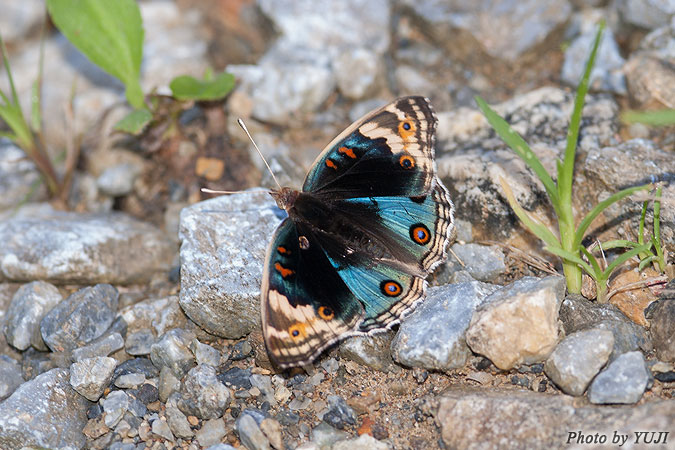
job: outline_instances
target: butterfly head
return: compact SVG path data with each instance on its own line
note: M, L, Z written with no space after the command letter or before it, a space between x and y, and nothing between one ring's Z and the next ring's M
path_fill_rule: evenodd
M287 211L293 206L299 194L298 191L288 187L283 187L278 190L271 190L270 194L276 202L279 208Z

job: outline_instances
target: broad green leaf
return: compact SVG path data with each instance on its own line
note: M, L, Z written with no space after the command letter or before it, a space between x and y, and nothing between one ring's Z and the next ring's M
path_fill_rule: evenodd
M559 205L557 188L554 182L533 151L521 136L502 118L480 97L476 95L475 100L488 121L502 139L533 171L542 182L546 190L557 213Z
M181 100L195 100L202 101L217 100L226 96L232 89L235 83L234 75L224 72L211 79L199 80L193 77L185 75L174 78L171 82L170 85L174 98Z
M623 112L621 115L622 122L627 123L642 123L647 125L656 127L659 126L669 126L675 124L675 109L663 109L665 110L647 111L635 111L631 110Z
M544 225L540 223L530 216L517 202L510 187L503 178L500 178L500 183L508 202L520 220L525 224L527 228L539 238L551 247L561 247L561 244L554 234Z
M113 129L119 131L125 132L134 135L140 134L152 119L152 113L146 109L137 109L128 114L114 125Z
M585 233L592 222L599 214L612 204L638 191L651 189L653 186L649 184L640 186L628 188L620 191L612 195L597 205L586 215L577 228L573 247L576 247L580 245Z
M142 25L142 20L138 6L134 0L47 0L47 6L50 16L57 27L68 39L76 47L81 51L93 62L110 74L118 78L125 84L127 100L137 109L144 108L144 100L139 81L144 33Z

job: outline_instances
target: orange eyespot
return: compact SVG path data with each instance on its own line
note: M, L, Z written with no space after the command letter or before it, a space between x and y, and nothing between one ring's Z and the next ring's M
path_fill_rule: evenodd
M400 295L402 291L402 288L400 284L394 281L390 280L386 280L381 283L380 287L383 294L390 297L394 297Z
M290 326L288 329L289 334L292 340L297 341L304 339L307 335L306 329L304 324L298 322Z
M403 154L399 159L399 162L401 166L405 169L411 169L415 167L415 161L413 157L407 154Z
M276 262L274 266L275 268L281 275L284 279L294 274L294 271L290 269L284 267L278 262Z
M328 321L333 319L334 315L334 311L330 308L325 306L321 306L318 310L319 317L324 320Z
M400 136L405 140L406 140L415 133L416 129L414 122L411 120L404 120L399 123L398 130Z
M356 156L353 150L349 148L345 147L341 147L338 149L338 153L345 155L350 158L352 159L356 159Z
M326 159L325 163L327 167L337 170L337 166L334 161L330 159Z
M409 230L411 239L418 244L423 245L427 244L430 240L431 235L428 228L423 224L419 223L411 226Z

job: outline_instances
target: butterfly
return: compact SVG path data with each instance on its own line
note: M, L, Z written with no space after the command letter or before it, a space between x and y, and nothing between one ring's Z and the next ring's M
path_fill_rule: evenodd
M318 157L307 174L301 191L286 187L270 191L278 206L289 214L276 230L267 249L261 289L261 315L264 340L271 362L281 369L308 364L329 346L346 337L384 330L399 322L425 295L426 276L447 257L447 244L454 238L453 205L447 189L436 175L434 155L435 135L437 120L428 98L414 96L400 98L358 120L335 138Z

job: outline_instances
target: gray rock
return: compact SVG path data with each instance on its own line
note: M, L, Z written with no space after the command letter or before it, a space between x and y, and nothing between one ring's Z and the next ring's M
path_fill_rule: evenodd
M90 404L87 400L70 387L68 370L58 368L40 375L34 379L23 384L8 398L0 404L0 448L20 448L28 446L65 449L78 449L84 447L86 439L82 431L87 422L86 411Z
M259 327L260 310L259 301L264 257L269 238L280 221L280 211L266 192L252 192L244 194L220 197L192 205L181 212L181 281L180 304L188 316L196 323L210 333L232 339L240 338Z
M451 256L448 261L446 270L450 270L454 272L461 270L468 272L474 279L485 282L493 282L500 275L507 271L502 250L497 246L486 246L472 243L464 244L455 243L451 248L464 264L464 266L460 265L456 258Z
M132 192L135 181L142 171L142 167L137 166L129 163L124 163L118 165L106 168L97 179L98 188L105 194L113 197L126 195Z
M642 139L634 139L615 146L593 149L588 152L583 168L583 186L580 190L585 204L594 205L598 203L625 186L636 186L650 182L669 180L675 170L675 160L669 151L657 148L653 142ZM608 218L623 217L619 224L611 229L624 239L633 239L633 231L639 228L642 202L619 202L608 207L603 214ZM675 246L675 209L662 207L660 219L662 243L667 246ZM675 195L675 186L663 186L662 199L668 199ZM652 230L653 210L650 206L645 229Z
M388 443L378 440L368 434L363 434L356 438L336 442L331 448L334 450L388 450L393 448Z
M423 22L424 31L429 34L440 44L449 49L459 39L467 39L461 33L469 34L482 45L482 50L492 57L514 62L523 53L546 40L550 33L567 21L572 9L568 1L544 0L527 0L523 1L505 0L492 1L486 0L464 3L460 1L440 2L433 0L406 0L402 3L411 8Z
M160 336L172 329L177 328L187 328L187 318L179 305L178 296L168 296L157 299L150 299L133 304L126 307L120 312L120 315L128 325L128 331L131 333L142 330L152 330L155 336Z
M395 69L394 76L397 83L403 93L411 95L423 93L424 94L430 93L434 88L434 83L421 72L421 68L419 69L415 67L407 65L400 65Z
M644 358L641 352L635 351L622 354L609 364L609 366L594 379L589 388L588 394L589 402L597 404L613 404L617 403L630 404L637 403L640 399L651 380L651 374L646 366Z
M0 402L11 395L24 381L22 374L21 365L14 359L6 355L0 355Z
M24 379L28 380L32 379L38 375L57 367L54 360L46 353L37 351L32 348L30 348L23 353L22 366L22 370Z
M204 422L200 430L196 432L196 437L202 447L210 446L214 446L221 442L227 433L223 419L211 419Z
M167 422L173 434L174 435L179 438L186 439L191 438L194 434L186 417L178 408L167 406L165 413L167 418ZM203 442L201 446L204 446Z
M140 357L126 360L120 364L115 371L114 377L115 381L118 377L129 374L143 374L148 380L159 376L160 370L147 358Z
M542 279L525 277L491 294L475 312L466 333L466 341L472 351L487 356L499 369L506 370L522 364L530 364L544 361L551 353L559 341L560 329L558 318L558 312L564 297L565 289L564 277L550 276Z
M202 364L206 364L211 366L216 367L220 365L220 360L221 356L220 351L206 344L203 344L197 340L195 340L190 344L190 348L193 352L195 356L196 361L198 365Z
M611 331L614 337L614 344L610 360L614 360L618 356L624 353L640 349L647 351L651 350L652 344L644 329L631 321L617 309L614 305L591 302L580 296L567 295L560 308L560 317L566 334L569 335L578 331L593 328L602 329Z
M148 282L155 273L168 271L174 252L173 244L160 231L151 225L141 222L121 213L105 214L82 214L71 212L55 212L50 215L38 218L16 218L0 222L0 241L4 242L0 250L0 276L10 280L24 281L45 280L53 283L68 284L86 284L105 283L124 284Z
M126 389L135 388L139 386L145 382L146 378L143 373L130 373L128 374L121 375L115 379L115 386L121 389Z
M105 425L111 428L115 426L120 421L127 410L129 405L129 398L125 391L117 390L109 393L102 403L104 412L106 413L104 420Z
M44 316L40 324L40 330L45 343L53 352L61 352L65 350L72 350L85 344L99 337L110 327L113 322L117 308L119 294L113 286L106 284L100 284L93 287L85 288L75 292L61 302Z
M459 108L455 110L438 113L437 149L436 158L439 175L448 187L456 209L457 219L468 221L473 224L473 239L507 239L516 233L523 233L522 228L513 226L519 221L504 199L500 182L502 177L513 191L522 207L544 217L551 212L549 204L541 200L546 197L545 189L524 163L494 132L480 112L467 108ZM542 88L519 96L493 107L502 117L508 117L508 122L529 144L549 173L555 173L556 160L563 155L570 114L573 106L573 95L556 88ZM586 99L583 118L585 126L580 131L578 154L584 154L592 149L611 145L616 142L618 106L610 97L589 95Z
M46 185L42 182L40 173L34 164L21 149L6 138L0 138L0 211L16 207L27 200L34 201L44 200L47 196L47 190ZM4 33L5 28L0 25L3 30L3 39L6 38ZM4 13L0 21L2 21L6 18Z
M187 415L193 415L202 419L212 419L221 417L228 406L230 402L230 392L216 377L216 370L212 366L204 365L200 365L190 370L187 375L181 387L181 399L178 403L178 408Z
M337 429L324 422L322 422L311 430L311 441L317 444L321 448L332 448L332 445L339 441L347 439L350 436L347 432Z
M272 382L271 377L265 375L259 374L252 374L250 378L251 386L259 389L263 395L265 400L272 405L276 405L275 392Z
M136 356L150 355L152 345L154 344L156 339L151 330L144 329L128 334L124 343L125 350L128 354Z
M162 335L156 343L151 346L150 356L153 363L156 367L161 368L166 367L170 369L176 378L180 379L196 364L193 353L189 350L189 345L195 338L193 333L180 329L173 329Z
M40 333L40 322L44 316L48 312L61 301L62 297L57 288L47 282L37 281L21 286L14 295L7 311L5 333L8 343L20 350L26 350L30 345L39 350L48 350Z
M663 298L656 303L650 313L651 321L650 332L657 358L662 361L675 362L675 298ZM669 285L675 286L672 280Z
M281 425L277 420L270 418L265 418L260 424L260 428L263 433L268 439L272 447L276 449L281 450L285 448L282 435L282 429Z
M259 66L247 65L228 65L228 72L234 74L240 82L241 89L251 97L254 105L252 115L256 120L275 123L281 125L288 125L294 114L301 112L307 113L315 111L327 98L334 91L336 84L333 74L328 67L305 63L280 63L270 62Z
M611 408L579 405L579 400L569 396L545 394L509 389L486 389L482 387L451 387L438 400L438 408L435 417L441 431L441 438L446 446L456 448L474 448L478 442L485 448L555 448L575 442L574 432L581 431L584 435L597 433L607 435L609 444L614 432L634 436L634 430L668 430L675 421L675 403L671 401L652 402L637 406ZM585 443L575 449L589 448Z
M653 31L643 39L638 50L631 54L628 61L624 66L630 99L639 109L650 109L675 108L675 75L671 69L673 58L675 58L675 23Z
M351 337L343 341L339 345L339 350L340 356L379 371L385 372L396 371L399 369L394 363L390 348L394 334L390 329L370 335L356 336Z
M671 18L675 16L675 1L671 0L618 0L617 6L623 20L631 24L642 28L653 29L668 24Z
M100 356L107 356L123 348L124 346L124 340L119 332L113 332L104 335L85 346L73 350L72 354L72 358L75 362L86 358L90 358Z
M474 312L487 296L495 291L499 287L476 281L429 288L426 299L402 323L397 334L392 343L392 353L396 361L407 366L439 370L449 370L463 366L471 353L466 343L465 334Z
M609 330L593 329L572 333L561 341L545 363L544 370L548 377L567 394L578 396L582 395L592 380L607 362L611 353L614 342L613 334Z
M591 74L591 88L600 91L609 91L621 95L626 95L626 80L622 71L625 61L621 55L612 30L608 27L604 32L599 46L593 70ZM580 82L584 72L586 63L594 42L597 29L596 21L583 28L581 35L575 38L565 52L565 58L563 64L561 77L564 82L571 86L576 87Z
M70 385L80 394L89 400L95 402L100 398L104 391L109 385L116 367L117 363L115 359L107 357L92 357L79 360L71 365L70 370Z
M247 449L254 450L270 450L270 443L266 436L263 434L255 420L251 415L243 414L236 420L236 430L242 443Z
M38 29L44 20L44 4L38 0L23 1L25 2L9 3L3 8L3 13L0 19L0 29L3 29L2 37L5 42L11 43L29 37L29 33L34 30Z
M347 97L354 100L358 100L365 97L376 89L378 85L382 65L377 54L373 51L369 49L361 47L348 49L339 55L336 62L339 69L334 72L337 80L337 85L341 93Z
M356 415L351 407L350 408L342 397L335 395L329 395L327 398L329 406L329 411L323 415L323 421L335 428L339 429L343 429L348 425L354 425L356 422Z
M159 393L159 397L162 402L166 402L169 397L175 392L179 392L181 385L180 381L168 367L162 367L160 372L158 389Z
M206 450L236 450L235 448L228 444L218 443L207 447Z
M162 438L171 442L175 442L175 438L172 433L170 428L166 421L161 419L157 419L152 422L152 427L151 425L152 432Z
M308 408L313 401L307 397L303 395L296 395L295 397L288 405L289 410L294 411L300 411L304 410Z

